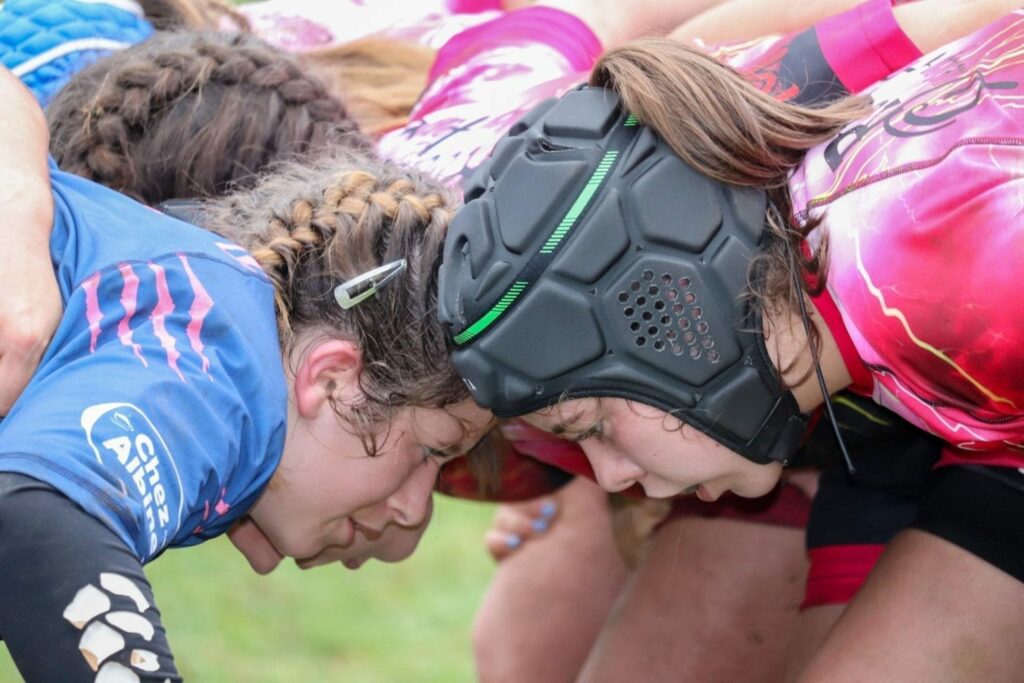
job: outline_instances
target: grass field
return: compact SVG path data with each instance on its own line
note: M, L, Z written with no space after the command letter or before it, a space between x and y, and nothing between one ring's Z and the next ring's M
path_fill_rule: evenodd
M402 564L386 565L372 561L354 573L338 565L302 572L289 563L265 578L255 574L224 538L196 547L170 551L147 568L182 675L189 681L228 683L354 682L359 683L459 683L473 681L469 634L472 616L493 568L480 540L492 513L488 506L438 497L433 521L414 557ZM20 680L4 648L0 645L0 683Z

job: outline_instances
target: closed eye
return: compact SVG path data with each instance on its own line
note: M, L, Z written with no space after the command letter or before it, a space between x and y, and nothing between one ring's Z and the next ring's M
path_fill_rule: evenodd
M588 439L600 437L603 433L603 426L600 421L595 423L584 431L576 433L571 433L563 434L561 437L574 442L581 442Z
M449 460L457 456L457 453L453 453L447 450L431 448L432 447L422 447L423 461L427 462L433 459L437 464L442 465Z

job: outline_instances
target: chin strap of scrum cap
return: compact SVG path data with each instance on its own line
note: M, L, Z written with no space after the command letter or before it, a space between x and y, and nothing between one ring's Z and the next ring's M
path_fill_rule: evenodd
M666 411L755 462L789 461L807 430L792 394L783 387L765 347L760 310L746 298L751 258L759 249L765 233L767 201L762 191L726 185L702 175L680 160L655 133L622 110L615 92L585 86L537 108L515 125L469 182L464 205L448 231L440 280L439 310L453 337L455 364L477 402L504 417L525 414L568 398L607 396L639 401Z

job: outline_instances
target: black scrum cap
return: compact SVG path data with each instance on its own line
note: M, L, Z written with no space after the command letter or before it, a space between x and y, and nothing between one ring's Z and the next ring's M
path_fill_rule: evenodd
M726 185L702 175L680 160L662 139L623 110L615 92L585 86L541 105L516 124L470 180L462 208L448 231L440 282L440 316L449 325L455 347L454 362L477 402L504 417L522 415L569 397L608 396L640 401L669 412L755 462L786 461L796 450L806 428L792 395L783 388L765 349L760 312L744 298L751 258L764 236L766 197L761 191Z

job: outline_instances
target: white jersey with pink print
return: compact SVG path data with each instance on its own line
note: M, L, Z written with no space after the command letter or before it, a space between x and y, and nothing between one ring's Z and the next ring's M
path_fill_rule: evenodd
M569 14L549 8L535 7L504 14L492 20L461 32L441 48L431 72L428 86L412 113L408 126L385 135L377 147L385 157L413 165L449 183L458 185L467 171L474 169L488 156L496 143L518 119L543 100L560 94L584 81L601 50L600 42L583 22Z
M240 11L250 20L254 32L268 42L282 49L298 52L337 45L372 35L385 35L391 38L406 40L437 49L462 30L498 16L501 9L501 0L266 0L241 6Z
M964 462L1021 467L1024 462L1024 298L1020 291L1024 233L1024 13L1019 12L924 57L870 91L875 111L808 155L790 183L798 215L822 215L831 241L828 288L842 319L829 321L856 383L881 404L919 426L942 437L949 444L943 462Z
M546 98L558 96L585 81L603 46L581 19L554 9L533 7L504 14L459 33L441 48L430 75L429 84L405 128L388 133L380 140L379 151L388 158L413 165L456 186L487 157L497 142L518 119ZM806 30L785 36L764 39L720 53L723 59L748 72L759 87L781 99L811 102L854 92L908 64L921 54L895 22L891 0L870 0L864 4Z

